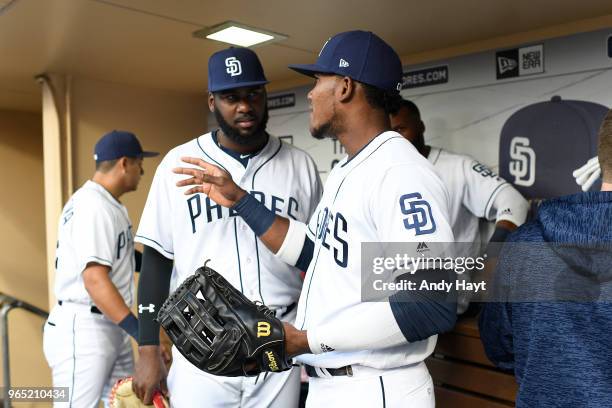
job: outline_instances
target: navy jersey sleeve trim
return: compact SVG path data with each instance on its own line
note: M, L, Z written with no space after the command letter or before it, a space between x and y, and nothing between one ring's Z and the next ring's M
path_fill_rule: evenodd
M399 291L389 298L391 310L398 325L407 341L412 342L424 340L434 335L452 330L456 321L456 296L454 271L427 269L429 270L420 270L413 274L409 273L398 276L397 281L415 281L415 288L420 288L423 281L430 283L443 281L452 283L451 291L439 290L409 290Z
M169 255L166 257L173 258L174 254L174 253L163 248L163 246L158 242L154 240L144 236L136 234L136 238L137 238L141 240L145 240L150 242L150 243L154 244L156 249L161 249L161 251ZM143 241L142 244L147 245Z
M87 258L87 260L86 264L92 262L94 262L102 265L111 267L112 266L112 262L107 260L106 259L91 255Z
M306 271L312 260L314 252L314 242L306 236L302 250L295 265L299 269L302 271Z

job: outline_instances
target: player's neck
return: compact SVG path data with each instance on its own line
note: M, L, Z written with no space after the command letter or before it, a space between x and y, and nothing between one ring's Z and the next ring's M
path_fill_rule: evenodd
M244 154L258 152L264 147L267 142L267 137L265 131L260 135L253 135L253 138L258 140L259 142L252 145L245 145L237 143L232 140L220 129L216 133L217 140L220 145L227 149L231 150L235 152Z
M383 112L378 115L370 110L367 112L360 112L346 121L346 126L344 130L336 135L338 140L343 146L348 155L349 159L356 155L359 151L379 135L384 132L390 130L390 124L387 116Z
M96 172L92 178L92 182L93 181L100 185L104 188L118 201L121 196L123 195L124 191L118 183L114 182L112 178L108 175L100 172Z

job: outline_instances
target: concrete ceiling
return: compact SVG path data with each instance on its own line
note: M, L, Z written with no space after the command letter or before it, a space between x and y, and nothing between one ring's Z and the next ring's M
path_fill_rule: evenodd
M372 30L388 41L403 56L450 47L576 21L612 14L612 0L510 0L435 0L428 2L401 0L316 0L301 1L285 0L244 0L222 1L198 0L0 0L0 109L40 110L40 91L33 77L44 72L61 73L118 83L196 93L206 90L207 59L212 53L226 46L216 42L194 38L191 33L201 28L232 20L284 34L290 37L285 41L256 48L272 83L288 83L299 76L286 68L289 63L313 62L323 42L334 33L357 28Z

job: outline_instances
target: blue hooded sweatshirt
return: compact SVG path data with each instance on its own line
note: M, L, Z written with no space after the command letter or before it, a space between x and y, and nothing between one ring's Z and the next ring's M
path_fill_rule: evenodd
M595 408L612 407L612 250L612 192L589 192L552 199L541 204L536 219L523 225L510 235L501 252L493 284L494 292L500 302L486 303L480 317L480 332L483 345L490 360L502 369L514 371L519 388L516 400L516 407L591 407Z

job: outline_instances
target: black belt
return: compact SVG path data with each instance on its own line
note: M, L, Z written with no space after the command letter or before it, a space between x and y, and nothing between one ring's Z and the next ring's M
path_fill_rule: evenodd
M318 369L326 372L332 376L353 376L352 366L348 365L349 366L345 366L337 368L320 368ZM306 373L310 377L319 378L326 377L323 375L319 375L316 370L314 366L311 366L306 364L304 365Z
M91 306L90 308L90 312L96 314L104 314L95 306ZM60 300L59 299L58 303L60 306L64 303L62 302L64 301Z

